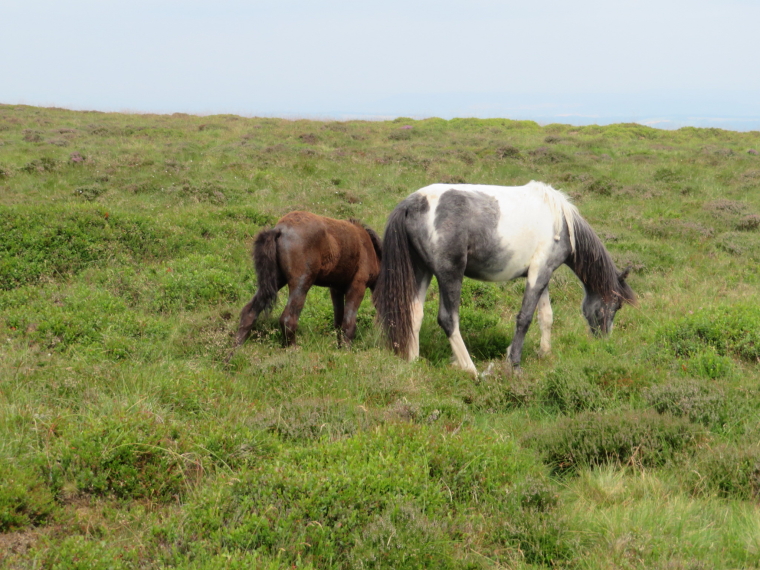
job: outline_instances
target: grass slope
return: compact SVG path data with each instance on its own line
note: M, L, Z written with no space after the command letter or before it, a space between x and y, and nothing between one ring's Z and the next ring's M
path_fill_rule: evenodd
M760 566L760 423L760 156L760 134L689 128L666 132L634 124L581 127L476 119L336 123L255 118L128 115L0 105L0 565L10 568L731 568ZM282 350L275 318L265 319L227 367L222 365L240 309L256 289L248 252L254 235L289 210L302 209L340 218L357 217L381 232L388 213L408 193L432 181L522 185L533 178L567 191L622 266L630 265L640 306L621 310L611 339L593 341L579 312L582 288L567 268L556 273L550 286L555 314L553 355L539 361L537 327L527 334L523 377L474 380L449 366L449 345L436 323L436 284L426 302L419 363L406 364L384 350L373 326L374 311L367 297L360 310L358 340L350 351L336 349L329 294L316 288L308 296L297 349ZM478 367L504 359L524 283L497 285L465 282L461 328Z

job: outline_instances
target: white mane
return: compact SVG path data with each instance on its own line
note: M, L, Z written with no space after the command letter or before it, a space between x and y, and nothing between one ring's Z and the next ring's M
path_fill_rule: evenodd
M563 217L567 225L572 252L575 253L575 249L576 245L574 223L576 216L580 216L579 212L564 193L542 182L532 181L525 186L529 186L537 192L541 192L545 203L550 207L554 217L554 225L555 239L559 239L562 229L562 223Z

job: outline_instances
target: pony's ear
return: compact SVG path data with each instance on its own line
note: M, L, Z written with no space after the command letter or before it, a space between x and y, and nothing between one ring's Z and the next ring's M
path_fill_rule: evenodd
M628 266L625 270L618 275L618 277L620 281L624 281L628 276L630 272L632 266Z

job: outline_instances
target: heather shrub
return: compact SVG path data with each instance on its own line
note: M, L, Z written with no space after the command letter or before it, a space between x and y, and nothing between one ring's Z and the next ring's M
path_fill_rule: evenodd
M662 334L663 339L678 357L690 358L711 349L719 356L734 356L750 362L757 362L760 357L760 306L738 303L699 310L665 328ZM709 360L710 356L704 356L707 374L710 378L711 366L718 375L728 367L727 362L714 359L715 364L710 364Z
M551 371L540 385L541 402L546 406L565 414L571 414L587 410L599 410L604 407L607 399L598 385L593 383L580 371L574 368L567 369L556 369Z
M629 464L650 467L660 466L672 460L680 453L690 451L703 437L703 432L698 426L684 419L645 411L624 411L613 414L607 414L586 412L577 416L561 419L554 425L529 433L523 440L525 444L537 450L545 463L556 473L571 472L581 467L611 463L624 465Z
M24 284L37 282L42 277L55 278L75 274L90 266L107 261L137 259L146 260L168 257L183 248L192 248L196 240L175 228L162 227L150 218L133 215L113 215L88 205L63 207L51 206L27 208L5 208L0 211L0 289L12 289Z
M519 508L521 500L529 511L537 514L553 507L552 491L540 485L516 492L514 501L507 499L507 491L527 474L539 475L532 461L513 443L467 429L446 437L410 424L398 424L336 441L323 440L308 448L290 448L275 461L264 463L190 505L190 517L181 534L174 533L173 542L181 550L188 541L221 545L232 552L256 551L265 555L279 555L290 564L299 560L321 567L351 568L359 560L367 560L370 567L384 567L389 559L394 567L426 567L455 568L468 567L452 555L453 537L459 534L468 508L478 508L494 515Z
M696 494L714 493L722 497L743 500L757 500L760 495L760 446L745 443L740 445L721 444L702 449L688 465L689 469L685 472L689 488Z
M16 530L45 523L49 520L56 508L53 495L47 487L40 471L31 467L22 468L3 460L0 464L0 515L0 533L10 532Z
M688 418L690 421L707 426L721 426L730 416L732 403L727 401L724 390L715 384L696 380L684 379L650 387L643 394L649 405L659 413Z

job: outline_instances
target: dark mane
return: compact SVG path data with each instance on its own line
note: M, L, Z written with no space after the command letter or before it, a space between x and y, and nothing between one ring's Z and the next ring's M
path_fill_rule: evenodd
M620 279L620 275L611 256L597 235L587 222L577 213L573 220L573 227L575 236L575 249L572 255L572 263L571 267L578 277L588 289L602 296L605 302L609 302L613 297L618 296L623 300L632 304L635 303L635 295L626 282Z

